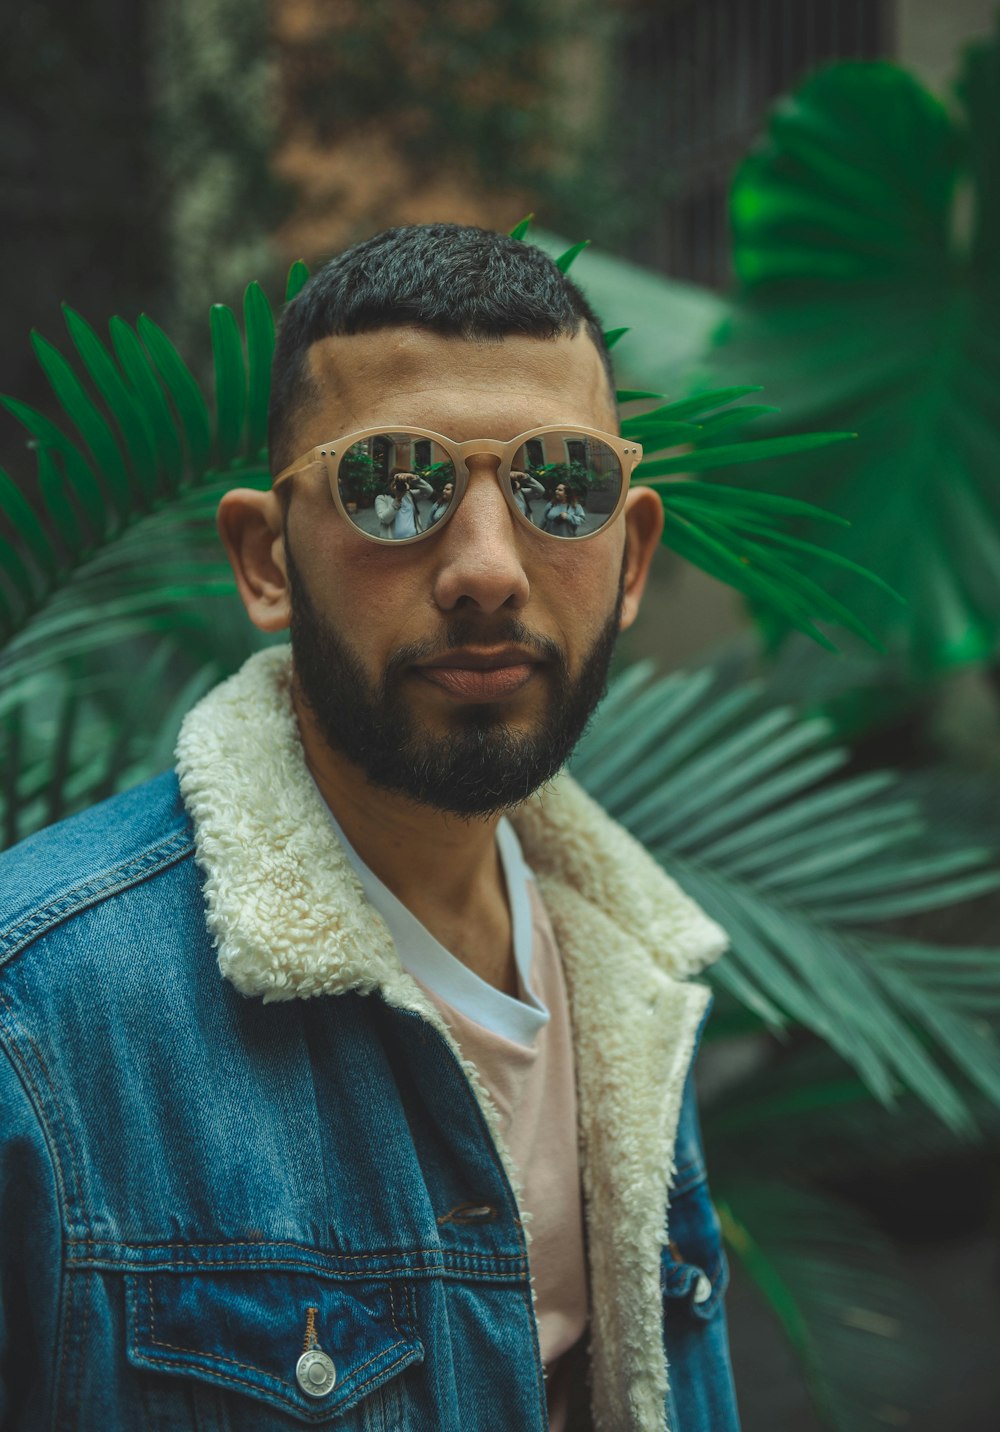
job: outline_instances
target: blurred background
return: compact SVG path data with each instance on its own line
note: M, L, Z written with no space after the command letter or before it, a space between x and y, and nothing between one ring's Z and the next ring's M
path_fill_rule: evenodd
M577 760L578 775L732 931L702 1062L701 1090L710 1172L731 1255L730 1341L747 1432L882 1429L991 1432L1000 1424L1000 1118L998 864L1000 786L1000 30L993 0L238 0L27 0L0 15L0 160L6 193L0 390L16 399L0 416L1 722L4 843L167 765L183 711L253 648L211 538L211 508L226 481L261 480L261 358L294 261L310 265L390 224L447 219L508 230L533 213L528 238L556 254L589 239L572 270L609 328L629 328L614 350L620 386L680 400L715 387L761 385L740 417L718 413L703 445L817 430L858 432L856 443L706 473L705 482L803 499L852 520L850 530L792 524L785 549L807 605L809 574L879 637L836 630L831 654L762 593L739 595L703 544L663 548L639 623L621 640L614 691ZM904 607L859 579L851 563L874 569L907 599ZM841 563L820 574L798 541L829 546ZM155 487L138 476L144 443L161 463ZM87 323L126 377L108 376ZM156 335L163 329L184 359L182 377ZM638 433L653 398L625 406ZM747 519L747 562L762 535Z

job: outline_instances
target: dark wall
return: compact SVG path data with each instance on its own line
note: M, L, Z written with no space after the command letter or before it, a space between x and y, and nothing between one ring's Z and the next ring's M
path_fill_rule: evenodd
M3 194L3 265L0 271L0 390L48 406L47 389L30 348L27 335L33 325L62 346L66 337L58 305L65 299L98 326L112 313L155 304L163 279L158 198L151 152L150 99L145 42L147 0L67 0L49 5L28 0L0 8L0 184ZM24 472L23 440L13 419L0 417L0 461Z

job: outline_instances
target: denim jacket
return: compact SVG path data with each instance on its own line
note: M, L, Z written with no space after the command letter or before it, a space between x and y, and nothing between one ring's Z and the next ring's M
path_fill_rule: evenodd
M548 1425L530 1274L530 1220L520 1215L518 1181L489 1096L429 998L402 967L384 924L364 899L304 763L288 692L288 651L269 650L207 696L186 719L177 770L27 840L0 861L0 1426L45 1432L277 1432L310 1425L342 1432L533 1432ZM722 1302L727 1273L703 1165L689 1072L710 994L690 977L721 952L725 937L648 856L565 776L514 817L562 951L574 1031L590 1309L571 1427L623 1432L732 1432L737 1427Z

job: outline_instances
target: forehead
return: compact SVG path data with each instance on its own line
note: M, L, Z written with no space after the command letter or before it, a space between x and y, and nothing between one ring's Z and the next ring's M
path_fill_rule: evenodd
M353 335L333 335L314 343L307 356L314 395L302 416L305 442L318 442L385 421L427 427L459 440L487 436L503 439L551 422L617 431L617 416L602 360L585 330L546 340L513 334L496 341L479 341L445 336L417 328L400 327Z

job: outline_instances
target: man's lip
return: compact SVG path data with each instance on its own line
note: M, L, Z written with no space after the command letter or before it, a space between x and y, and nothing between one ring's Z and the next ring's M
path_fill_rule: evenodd
M513 645L499 648L466 648L451 650L413 668L417 675L456 699L482 702L497 701L513 695L529 683L539 670L541 663L535 654Z
M418 666L419 670L428 671L436 669L455 669L475 671L485 671L539 664L539 658L533 654L516 647L506 647L501 649L487 650L471 648L451 651Z
M418 677L457 699L485 702L501 700L518 692L532 680L539 668L537 663L509 662L499 666L474 667L466 666L423 666L415 669Z

